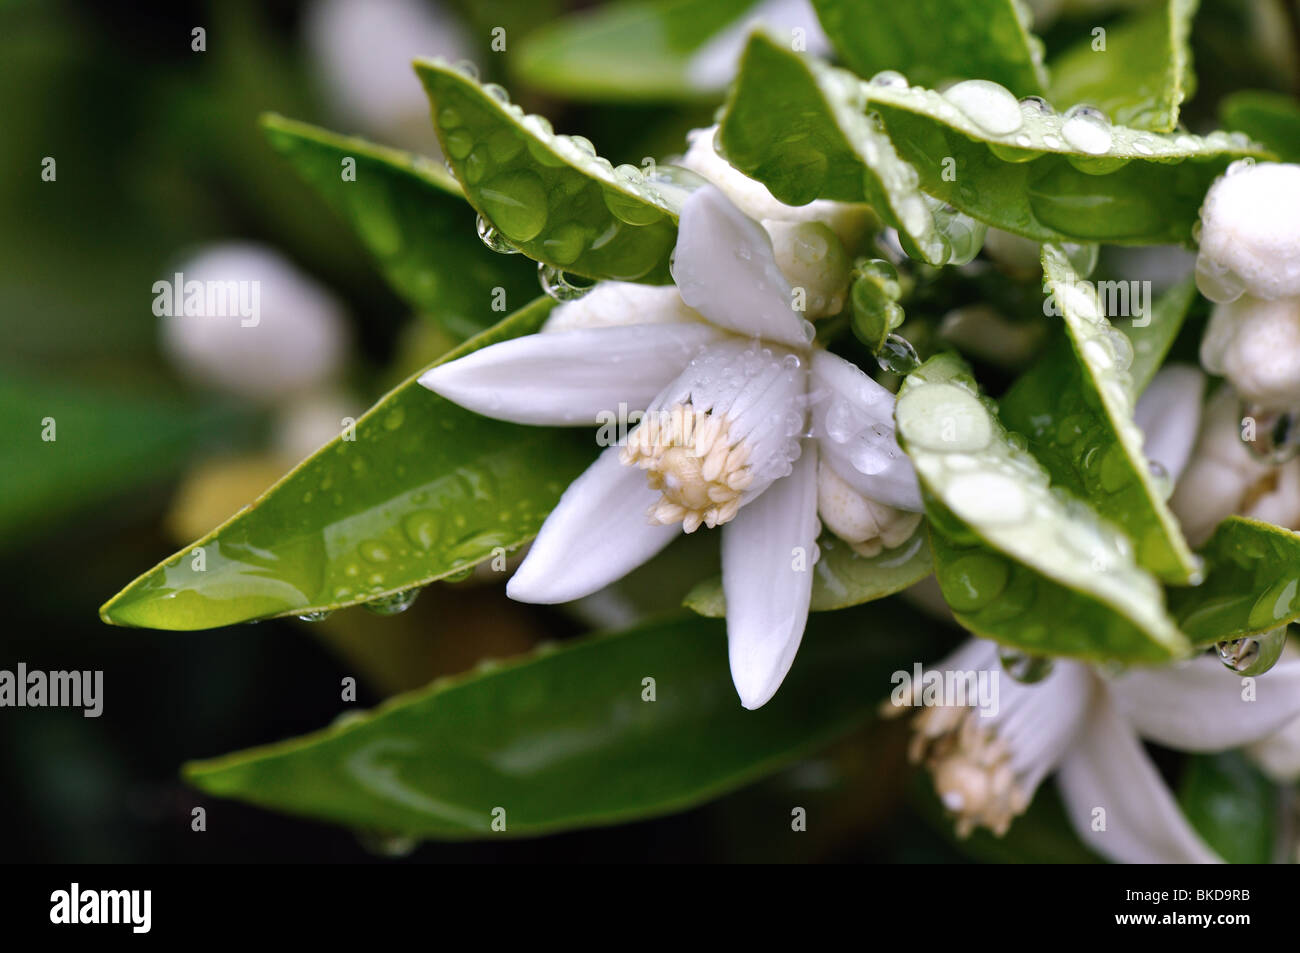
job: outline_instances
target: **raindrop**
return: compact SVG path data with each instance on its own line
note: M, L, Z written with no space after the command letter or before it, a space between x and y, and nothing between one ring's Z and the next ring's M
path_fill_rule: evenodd
M571 283L563 270L542 262L538 266L538 272L539 282L543 291L553 299L559 302L572 301L583 298L595 285L576 285Z
M477 65L468 60L460 60L454 64L454 68L463 75L477 82L479 79L479 71Z
M876 356L879 365L883 370L902 376L910 373L918 367L921 362L918 354L910 341L898 334L891 333L886 338L882 347Z
M1013 95L1003 86L987 80L967 80L956 84L941 94L970 120L986 132L995 135L1007 135L1013 133L1021 127L1023 119L1019 104Z
M1054 114L1054 109L1048 101L1042 97L1034 95L1023 97L1017 104L1026 112L1037 115L1041 117L1046 117Z
M1011 648L1002 647L999 651L999 659L1003 668L1015 681L1025 684L1034 684L1042 681L1050 675L1053 669L1053 658L1033 655Z
M1279 660L1286 642L1288 628L1282 627L1259 635L1224 641L1217 643L1216 649L1221 662L1232 671L1245 677L1253 677L1269 671Z
M1109 118L1099 109L1091 105L1079 104L1066 111L1061 131L1064 139L1074 148L1091 155L1102 155L1109 151L1113 142L1113 135Z
M500 85L493 83L489 83L482 87L484 93L501 103L508 104L510 101L508 92Z
M481 214L476 217L476 230L479 237L485 246L494 252L502 254L519 254L521 250L515 247L490 223Z
M318 610L299 614L298 617L302 622L319 622L325 620L332 614L332 610Z
M408 610L415 601L421 591L419 587L412 587L365 603L365 607L374 613L383 616L397 615Z
M884 70L873 75L869 81L869 85L880 88L908 89L910 84L906 76L895 70Z
M1196 262L1196 282L1199 292L1214 303L1229 303L1241 297L1245 290L1245 283L1232 269L1213 260L1203 253L1198 255Z
M1100 246L1096 243L1063 243L1062 247L1071 266L1080 278L1086 278L1095 270L1099 256Z

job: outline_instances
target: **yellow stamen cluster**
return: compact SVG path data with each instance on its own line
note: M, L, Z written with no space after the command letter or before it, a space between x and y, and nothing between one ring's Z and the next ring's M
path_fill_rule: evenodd
M729 423L723 416L696 409L689 402L676 404L669 410L649 413L629 438L620 455L622 464L646 469L648 486L661 493L661 499L647 510L651 522L667 526L681 521L685 533L694 532L702 524L712 528L731 520L739 510L743 493L754 479L749 461L750 447L744 440L733 444L729 434Z
M966 706L932 706L920 710L914 722L908 760L915 764L922 764L930 771L935 788L946 809L954 815L958 837L967 837L978 827L986 827L999 837L1005 834L1013 820L1027 809L1030 799L1018 781L1011 763L1011 751L997 736L996 729L974 709ZM887 702L883 707L886 714L896 714L905 710Z

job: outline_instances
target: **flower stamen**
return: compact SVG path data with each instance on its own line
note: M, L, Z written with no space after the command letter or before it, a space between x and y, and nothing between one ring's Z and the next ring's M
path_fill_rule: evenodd
M622 463L646 470L649 488L661 492L661 499L647 510L651 522L664 525L681 522L686 533L693 533L701 524L712 528L730 521L739 510L744 492L753 481L749 444L745 440L732 441L729 420L721 415L698 409L688 401L675 404L668 410L649 413L633 433L619 455Z

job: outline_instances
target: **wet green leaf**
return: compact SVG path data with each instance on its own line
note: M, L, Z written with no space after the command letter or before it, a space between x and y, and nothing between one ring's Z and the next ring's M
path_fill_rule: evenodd
M812 611L836 610L877 600L900 591L923 579L934 570L924 522L914 535L900 546L871 557L859 556L845 542L825 532L818 541L820 556L814 567L814 580L810 607ZM683 605L702 615L715 618L725 617L726 605L720 577L713 577L698 584L686 595Z
M637 0L589 9L561 18L525 37L511 63L514 74L529 85L568 99L605 101L612 100L644 101L714 99L717 91L692 72L692 56L755 5L755 0Z
M458 184L439 162L269 114L261 122L272 145L352 228L378 263L389 283L413 308L432 317L455 334L468 338L492 323L484 303L491 301L496 288L505 289L506 303L528 301L538 293L535 269L525 260L490 254L475 234L475 214L465 201Z
M1098 29L1050 63L1052 99L1062 108L1083 102L1105 110L1114 121L1138 129L1169 132L1177 128L1181 104L1194 93L1195 83L1189 39L1199 0L1163 0L1115 25Z
M1229 863L1265 864L1275 861L1278 838L1279 803L1277 789L1237 751L1219 754L1189 756L1178 790L1178 802L1188 820L1209 846Z
M1300 535L1287 529L1235 515L1222 522L1200 552L1206 561L1206 581L1195 588L1169 590L1169 610L1192 643L1205 644L1260 634L1300 619Z
M933 262L933 243L953 244L959 236L944 233L933 203L945 202L979 221L1041 241L1156 244L1189 242L1206 189L1233 159L1267 154L1241 135L1216 132L1202 138L1182 133L1165 135L1118 126L1087 126L1031 104L1017 105L1010 93L981 87L960 93L861 81L849 73L803 57L760 35L752 38L723 120L721 143L730 161L791 205L819 198L876 203ZM880 126L862 117L870 111L880 116Z
M1015 0L913 0L902 4L888 0L812 0L817 13L837 53L847 66L865 78L883 70L902 71L912 83L933 86L952 79L984 79L999 83L1021 96L1042 93L1046 83L1041 42L1031 34Z
M621 166L616 170L605 160L597 157L587 141L553 134L546 119L525 115L520 107L507 102L504 89L482 85L444 64L421 61L415 65L433 105L434 120L442 147L470 203L497 229L504 240L534 260L587 278L669 283L668 260L676 241L676 205L664 196L673 194L671 183L649 180L634 166Z
M208 628L269 616L313 613L376 600L468 569L496 552L509 550L532 538L568 483L594 458L596 448L587 436L562 430L514 425L478 416L426 390L412 376L358 420L353 434L346 430L229 521L137 579L99 610L105 622L175 631ZM554 302L542 298L446 356L446 360L538 329Z
M429 838L523 836L621 822L686 809L768 774L863 724L890 689L890 672L936 650L928 630L904 607L880 605L869 610L874 638L862 638L866 612L813 617L789 676L772 702L754 712L741 708L730 678L723 624L691 616L649 623L622 633L599 636L439 682L312 735L187 766L189 782L212 794L345 825ZM495 810L505 830L492 830Z
M1046 286L1061 313L1067 337L1019 379L1000 403L1001 416L1007 426L1029 439L1029 448L1050 474L1052 481L1090 503L1101 516L1120 526L1133 542L1138 563L1169 583L1186 584L1200 576L1200 567L1165 500L1170 487L1161 483L1143 454L1143 436L1133 419L1136 397L1127 369L1131 347L1128 337L1108 323L1096 283L1081 280L1060 248L1047 243L1041 252Z
M966 365L953 354L933 357L904 380L895 412L900 441L915 465L926 500L937 579L960 623L975 633L1035 654L1148 662L1179 656L1189 648L1165 613L1161 589L1153 577L1135 564L1127 539L1082 502L1058 489L1049 489L1049 475L1038 462L1009 438L988 400L981 398Z
M1300 105L1293 96L1267 91L1243 91L1225 97L1220 104L1220 115L1225 128L1239 131L1264 144L1284 162L1300 162Z

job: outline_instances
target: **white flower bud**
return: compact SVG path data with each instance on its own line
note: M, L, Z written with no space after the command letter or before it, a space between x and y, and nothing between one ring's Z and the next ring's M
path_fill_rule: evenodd
M839 313L843 308L851 274L850 261L839 238L828 226L819 222L790 222L768 221L763 223L772 239L776 262L792 287L804 291L804 317L811 320Z
M163 347L181 371L197 383L250 399L272 403L313 389L329 381L343 365L347 337L341 304L326 290L273 250L260 245L236 243L210 246L175 269L182 277L180 300L162 303L182 305L161 316Z
M838 476L830 465L821 460L818 467L818 512L823 524L837 536L845 541L860 555L869 557L879 554L882 549L894 549L912 536L920 522L922 514L900 510L864 497Z
M1197 265L1198 284L1205 295L1215 301L1231 301L1244 292L1259 298L1272 299L1300 294L1300 165L1270 163L1251 164L1243 160L1230 167L1209 190L1201 210L1200 248Z
M1300 298L1261 299L1246 295L1235 301L1217 305L1202 341L1200 354L1202 364L1209 372L1226 376L1244 400L1264 410L1290 410L1300 407Z
M1252 457L1242 441L1239 397L1228 385L1216 390L1205 408L1198 440L1191 459L1181 477L1169 502L1171 508L1180 521L1188 541L1194 546L1204 542L1223 519L1239 511L1250 490L1269 478L1274 468Z

